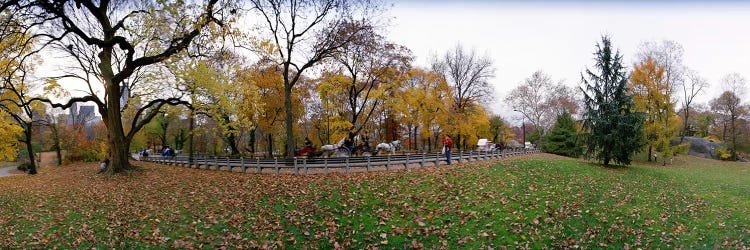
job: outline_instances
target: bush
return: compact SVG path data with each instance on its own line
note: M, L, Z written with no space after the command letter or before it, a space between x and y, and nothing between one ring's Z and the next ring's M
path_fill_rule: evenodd
M726 148L723 146L719 146L721 147L716 147L715 151L715 155L721 160L727 161L732 159L732 155L730 151Z
M103 159L103 151L100 144L94 141L84 141L76 147L69 149L66 159L71 162L94 162L99 161Z
M27 148L25 144L22 143L18 145L20 146L18 153L20 159L24 159L28 160L29 158L29 154ZM33 142L32 143L32 149L33 149L35 153L40 153L43 149L41 142L37 142L35 141Z
M94 136L98 139L89 140L86 136L85 131L79 127L71 127L64 132L68 135L63 141L63 145L67 150L64 160L66 164L74 162L94 162L101 161L104 157L107 150L106 141L102 139L105 136Z
M717 142L721 142L721 140L714 136L707 136L703 138L709 141L717 143Z
M675 154L686 155L688 154L690 146L690 145L689 141L688 143L684 143L677 145L673 148Z
M18 166L17 165L17 170L26 172L27 171L31 168L31 163L29 162L23 162L23 163Z

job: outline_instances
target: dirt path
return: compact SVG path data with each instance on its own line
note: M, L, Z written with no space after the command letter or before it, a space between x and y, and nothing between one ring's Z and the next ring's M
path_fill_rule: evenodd
M18 174L16 174L9 172L17 167L13 166L7 166L9 167L4 167L0 168L0 177L3 177L16 175Z

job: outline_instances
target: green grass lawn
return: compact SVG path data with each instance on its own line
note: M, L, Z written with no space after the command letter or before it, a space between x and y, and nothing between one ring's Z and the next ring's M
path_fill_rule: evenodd
M457 166L395 172L341 175L294 176L253 175L142 164L144 169L130 175L106 178L95 175L95 165L46 168L37 176L0 177L0 245L11 247L167 247L212 248L223 246L307 248L487 248L555 248L572 247L595 248L741 248L750 246L750 165L683 157L667 168L648 163L629 167L606 168L576 160L543 154L535 156Z

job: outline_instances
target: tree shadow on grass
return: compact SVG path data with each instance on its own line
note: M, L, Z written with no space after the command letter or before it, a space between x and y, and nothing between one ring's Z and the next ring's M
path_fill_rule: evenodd
M586 163L590 166L604 169L611 170L622 171L626 171L631 169L631 165L624 165L616 164L604 165L603 163L599 162L593 162L589 161Z

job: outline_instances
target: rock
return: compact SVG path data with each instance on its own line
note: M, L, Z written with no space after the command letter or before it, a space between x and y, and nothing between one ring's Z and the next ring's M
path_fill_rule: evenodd
M695 137L685 137L683 143L691 143L687 154L699 157L711 159L718 159L715 155L715 149L723 144L710 141L703 138ZM679 144L680 139L679 137L672 140L672 144Z

